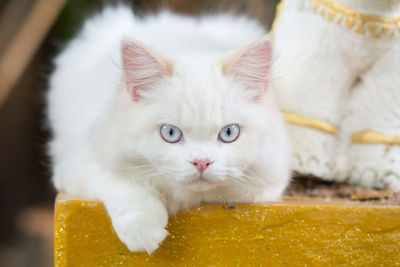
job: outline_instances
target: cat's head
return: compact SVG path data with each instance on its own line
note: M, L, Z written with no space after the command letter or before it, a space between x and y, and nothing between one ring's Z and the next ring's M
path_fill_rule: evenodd
M113 144L107 152L112 154L123 168L128 170L134 176L164 183L173 182L187 185L190 189L203 191L217 186L235 182L246 183L260 158L260 150L265 149L266 143L274 141L269 135L276 121L268 111L274 109L270 100L266 99L271 57L271 45L268 39L264 38L232 55L221 58L217 60L196 56L178 59L168 59L137 41L125 41L122 46L122 66L124 74L124 88L120 100L110 118L111 123L109 127Z

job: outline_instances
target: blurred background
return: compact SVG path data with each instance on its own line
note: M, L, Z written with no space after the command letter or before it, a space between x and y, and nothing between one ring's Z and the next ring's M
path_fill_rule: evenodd
M52 71L52 59L79 30L84 19L102 9L105 5L119 3L123 1L80 0L0 0L0 180L0 266L53 266L52 241L53 235L53 203L56 193L50 182L49 160L46 156L46 143L50 135L46 126L44 97L47 87L47 80ZM269 30L278 0L154 0L135 0L123 2L132 6L136 13L140 16L156 12L161 9L169 9L180 13L196 16L211 12L231 12L239 14L245 14L258 20Z

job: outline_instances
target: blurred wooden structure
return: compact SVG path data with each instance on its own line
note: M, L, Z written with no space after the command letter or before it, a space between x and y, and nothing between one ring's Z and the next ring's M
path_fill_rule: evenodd
M225 206L221 204L203 205L188 212L184 212L171 219L167 228L170 234L158 249L150 257L145 253L132 253L121 243L113 230L110 220L101 202L76 198L66 195L59 195L56 201L55 209L55 266L211 266L368 266L396 266L400 264L400 206L367 205L358 203L317 201L287 199L281 203L267 204L239 204L231 206Z
M20 0L18 1L11 1L4 11L0 20L0 28L2 32L0 36L0 107L4 102L18 79L21 75L34 54L46 36L48 31L53 24L59 13L67 0L40 0L32 1Z

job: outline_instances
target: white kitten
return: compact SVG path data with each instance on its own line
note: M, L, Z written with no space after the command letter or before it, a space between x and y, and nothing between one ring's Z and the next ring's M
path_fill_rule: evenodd
M50 145L50 152L53 160L54 182L57 189L68 193L103 200L117 234L131 251L154 251L169 233L165 229L170 214L203 202L264 202L278 199L287 185L289 178L289 148L282 118L274 103L267 77L269 70L271 50L270 43L265 37L229 56L225 55L264 35L264 31L258 24L247 19L220 15L197 19L164 13L142 20L134 17L128 7L107 8L103 13L87 21L82 31L55 61L55 71L51 77L48 98L49 119L54 135Z

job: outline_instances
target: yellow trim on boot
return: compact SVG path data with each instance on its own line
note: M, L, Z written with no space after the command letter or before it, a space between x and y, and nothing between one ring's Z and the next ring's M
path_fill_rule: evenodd
M311 118L306 117L302 115L291 112L286 111L282 111L288 123L307 127L312 128L329 133L330 134L337 135L339 131L337 127L329 122L322 120Z
M372 130L367 130L365 131L359 132L352 135L352 142L355 143L361 143L378 144L399 145L400 145L400 136L392 135L379 132Z
M359 34L365 35L366 34L374 38L379 38L384 36L395 37L400 29L400 17L386 17L377 15L363 14L344 5L330 0L307 0L313 9L317 13L330 22L334 22L346 26L347 29L352 30Z
M399 36L400 28L400 17L387 17L369 14L364 14L348 7L340 3L330 0L306 0L316 14L331 22L345 26L348 29L362 35L367 35L375 38ZM283 0L277 5L275 18L273 22L272 31L277 27L280 15L284 6L284 0Z

